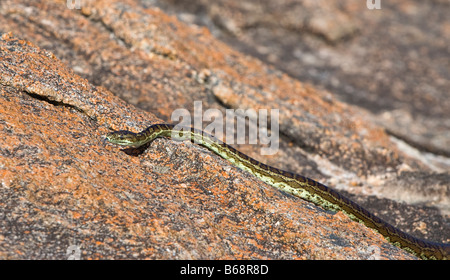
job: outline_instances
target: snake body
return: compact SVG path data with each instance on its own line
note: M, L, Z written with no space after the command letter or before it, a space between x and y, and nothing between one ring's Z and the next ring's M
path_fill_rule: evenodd
M108 133L105 139L114 144L136 148L143 146L158 137L168 137L173 139L184 140L189 139L207 148L230 162L239 168L252 174L263 181L274 187L318 205L328 210L336 211L342 211L353 220L360 222L382 234L389 242L423 259L450 259L450 244L440 244L419 239L404 232L379 218L359 205L331 188L309 178L293 173L281 170L262 163L242 153L211 135L201 130L190 127L181 129L172 124L155 124L138 133L127 131L117 131Z

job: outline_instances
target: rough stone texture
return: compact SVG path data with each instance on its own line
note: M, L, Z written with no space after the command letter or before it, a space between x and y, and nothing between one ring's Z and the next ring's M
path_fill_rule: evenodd
M392 134L423 150L450 157L450 97L448 91L450 87L450 67L448 47L450 43L449 1L425 1L415 0L381 1L381 10L368 10L366 1L354 0L341 1L305 0L256 1L250 0L229 1L225 0L210 1L204 0L185 1L181 0L161 0L156 2L166 10L177 13L182 20L209 26L216 36L242 50L273 64L293 76L330 90L339 99L365 108L373 113L376 120ZM450 170L448 162L442 171Z
M231 258L365 258L370 256L369 246L375 244L383 249L383 258L408 258L407 254L386 244L382 238L359 224L352 222L344 215L329 213L259 182L253 177L230 166L227 162L192 144L161 140L155 141L149 151L141 156L131 156L114 147L102 145L101 136L123 119L157 121L155 117L128 105L103 88L97 88L75 75L49 52L43 51L26 41L13 38L6 34L1 39L1 138L1 212L0 258L65 258L70 245L80 245L82 258L226 259Z
M242 258L299 259L363 259L370 256L370 245L378 246L382 259L412 258L408 254L389 244L379 235L342 215L326 212L311 204L276 190L196 145L159 139L140 155L130 155L116 147L102 144L102 135L111 130L125 129L138 131L153 123L167 121L175 108L192 109L194 101L201 100L204 108L280 108L280 127L282 135L279 154L263 158L256 145L236 145L240 150L271 165L303 174L339 188L344 185L357 194L376 194L378 189L417 177L416 182L426 179L435 192L418 206L412 206L411 216L419 221L402 228L418 236L448 242L448 221L437 210L420 205L448 205L448 174L433 174L427 165L397 149L383 129L364 111L337 101L331 94L306 85L259 61L243 55L213 38L206 28L186 25L156 9L137 1L85 1L80 10L67 9L65 1L1 1L0 6L0 32L15 32L3 35L0 46L1 133L0 198L0 258L66 258L69 244L80 245L82 258L223 259ZM396 225L395 217L402 217L402 204L389 200L385 205L392 207L385 217ZM383 212L377 205L372 211Z

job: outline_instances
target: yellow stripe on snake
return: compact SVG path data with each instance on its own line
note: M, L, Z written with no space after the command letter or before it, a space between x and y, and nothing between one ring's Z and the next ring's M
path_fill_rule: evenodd
M342 211L353 220L360 222L382 234L389 242L423 259L450 259L450 244L442 244L421 240L406 233L384 221L354 202L327 186L306 177L269 166L258 161L242 153L211 135L195 128L184 128L180 129L176 126L171 124L155 124L138 133L127 131L116 131L107 134L105 139L114 144L136 148L144 145L159 137L166 137L178 139L188 139L207 148L230 162L239 168L252 174L263 181L274 187L318 205L328 210L336 211Z

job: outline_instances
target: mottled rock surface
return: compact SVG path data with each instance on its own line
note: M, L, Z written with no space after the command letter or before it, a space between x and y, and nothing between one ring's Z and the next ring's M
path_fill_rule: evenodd
M183 20L208 26L216 36L243 51L258 57L295 77L331 91L338 99L363 107L374 114L374 118L393 135L420 149L441 155L450 156L450 71L449 52L450 38L450 1L424 1L416 0L380 1L381 9L367 9L366 1L354 0L339 1L311 0L282 0L278 1L228 0L206 1L161 0L155 2L169 12L176 13ZM438 170L448 171L450 167L448 162Z
M257 159L277 167L300 173L338 188L354 192L355 200L370 201L364 194L377 194L384 188L404 185L413 199L421 198L417 205L408 205L389 200L378 205L376 197L371 210L382 215L389 208L384 218L419 237L448 242L448 219L434 206L448 205L448 173L436 174L424 163L398 149L385 132L366 111L339 101L331 94L302 83L255 59L241 54L213 37L206 28L187 25L155 8L137 1L87 1L78 9L69 9L64 1L1 1L0 6L0 30L3 34L0 44L0 130L2 142L0 146L0 258L68 258L67 250L72 244L81 249L81 258L224 259L362 259L370 257L372 245L380 249L380 257L390 259L413 258L409 254L389 244L379 235L341 214L330 213L302 200L283 193L232 166L208 151L193 144L158 139L142 154L130 155L119 148L102 143L102 136L109 131L123 129L138 131L153 123L170 121L171 113L178 108L193 109L194 101L202 101L203 108L280 109L280 151L274 156L261 156L257 145L235 145L239 149ZM427 181L427 189L417 190L421 180ZM428 195L414 195L422 191Z

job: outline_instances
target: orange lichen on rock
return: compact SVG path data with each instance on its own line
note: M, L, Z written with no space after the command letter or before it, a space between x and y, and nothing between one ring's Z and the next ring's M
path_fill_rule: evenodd
M0 159L0 229L0 258L63 259L68 257L66 248L76 244L81 250L83 259L288 259L363 259L368 257L356 243L345 240L363 239L365 244L376 244L388 258L413 258L408 254L387 244L385 240L362 225L321 209L311 204L266 185L253 176L234 167L228 162L191 143L182 143L160 139L155 140L147 150L138 155L131 155L122 149L103 142L103 137L108 131L123 129L138 131L152 123L163 122L159 118L124 101L101 86L95 86L79 76L51 53L31 43L8 34L0 39ZM118 10L105 9L115 1L95 1L99 8L87 7L81 12L113 28L124 43L135 49L124 53L149 61L148 51L158 54L161 70L153 75L179 74L180 83L195 83L188 77L186 68L199 66L220 69L231 77L237 78L248 69L257 72L261 66L232 51L221 53L210 46L226 46L212 40L204 29L197 30L193 37L201 36L204 41L200 43L192 39L185 41L167 35L169 43L163 48L149 40L139 39L136 25L146 27L147 21L137 22L143 15L130 12L124 15L133 26L134 33L124 33L115 22ZM160 24L182 30L192 30L159 11L144 9L145 19L155 21L154 30ZM294 90L303 98L299 82L294 82L285 76L271 79L278 88L276 98L284 99L283 90ZM171 96L155 96L153 102L163 101L158 107L167 105L180 91L174 90L176 82L170 81L163 85L165 93L172 92ZM228 54L234 56L240 63L237 70L226 63ZM173 72L181 62L185 63L181 74ZM308 100L315 105L323 102L317 96ZM242 77L250 84L256 84L257 78ZM294 110L290 110L284 117L284 123ZM257 92L249 99L257 99L261 92ZM77 48L81 48L83 41L76 41ZM89 24L86 18L78 19ZM108 52L99 56L114 55ZM154 98L149 94L145 100Z

